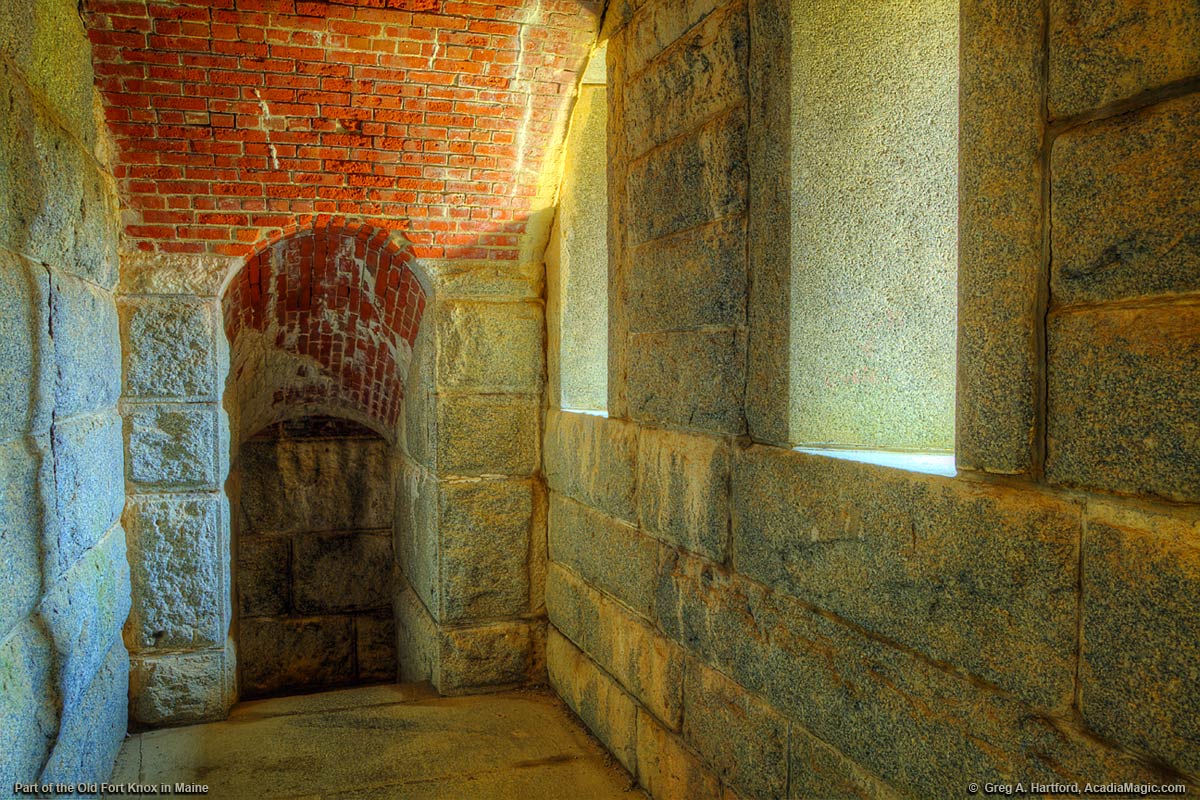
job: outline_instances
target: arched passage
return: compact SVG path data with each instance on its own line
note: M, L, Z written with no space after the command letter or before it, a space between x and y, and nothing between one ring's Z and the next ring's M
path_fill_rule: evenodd
M234 276L222 298L223 321L231 352L225 400L234 436L229 489L233 512L233 564L240 693L243 697L391 679L396 675L395 635L392 614L392 521L395 505L395 438L412 350L425 308L426 294L411 267L411 255L404 241L390 232L349 220L322 219L258 249Z

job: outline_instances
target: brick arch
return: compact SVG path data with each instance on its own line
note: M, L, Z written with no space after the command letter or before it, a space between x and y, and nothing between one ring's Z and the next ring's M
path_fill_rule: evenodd
M236 394L233 412L241 440L267 425L306 414L334 414L362 421L390 438L396 429L409 362L428 297L417 276L411 248L399 234L353 219L318 217L280 231L261 243L232 277L223 296L224 327L231 349L230 386Z

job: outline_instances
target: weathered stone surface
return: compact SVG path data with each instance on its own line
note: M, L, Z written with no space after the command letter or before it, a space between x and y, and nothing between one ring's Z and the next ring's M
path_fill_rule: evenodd
M131 497L125 516L128 535L133 601L128 630L130 648L139 649L187 649L220 645L225 639L228 622L225 612L227 588L219 565L221 556L221 516L217 498L209 494L194 495L136 495Z
M126 300L121 307L125 360L125 393L127 397L185 400L216 399L218 391L216 380L216 340L218 335L213 307L209 304L176 298Z
M40 608L40 616L52 641L57 669L56 679L63 707L70 708L80 701L108 654L113 642L120 637L122 627L130 611L130 575L123 529L115 526L48 590Z
M187 724L224 718L236 698L235 685L235 664L232 647L228 640L224 649L205 651L138 656L132 657L130 668L130 719L138 723L151 726Z
M123 461L124 456L121 438L121 419L114 413L81 416L56 423L52 433L54 498L52 502L55 522L47 541L47 568L53 577L67 569L119 519L124 503Z
M627 71L631 74L641 71L652 60L723 4L720 0L668 0L664 2L632 2L630 11L637 11L629 22L623 47L618 50L628 59Z
M720 785L716 776L706 768L697 757L686 749L677 737L664 728L649 714L639 708L637 724L637 758L639 778L648 791L655 800L692 800L696 798L715 798L720 796Z
M678 730L682 712L683 658L681 651L652 628L560 566L550 565L547 584L547 609L550 621L563 634L618 681L624 689L637 698L661 721L672 729Z
M525 613L529 602L528 565L532 516L532 493L530 482L488 481L444 482L439 485L440 572L443 596L440 622L518 617Z
M127 730L129 670L129 656L119 639L111 648L105 660L78 704L65 709L55 746L41 776L43 782L79 783L84 782L103 782L108 779Z
M1070 116L1175 81L1200 74L1200 8L1188 0L1152 0L1146 3L1127 0L1052 0L1050 4L1050 58L1049 97L1050 109L1054 117Z
M744 323L746 290L746 220L744 216L734 216L647 243L633 249L629 256L627 279L629 327L632 332L647 332L692 329L707 325L733 327Z
M436 624L418 596L409 586L397 592L394 608L396 631L396 653L398 665L398 680L406 682L434 681L439 666L440 654Z
M376 616L361 615L355 618L356 658L359 681L395 681L397 677L396 648L396 630L389 608L389 613Z
M716 671L690 660L686 667L683 693L684 697L683 737L703 758L705 762L721 779L748 797L783 797L787 790L789 726L786 720L766 703Z
M746 158L747 115L744 107L740 106L704 124L694 133L651 152L629 167L626 190L630 205L628 234L631 244L637 244L744 211L746 207L748 172Z
M636 421L718 433L739 434L745 427L741 402L745 377L745 337L736 330L712 331L704 330L636 334L629 336L630 360L627 387L630 416Z
M644 616L649 616L653 601L654 586L660 546L655 540L640 533L636 528L625 525L557 493L552 493L550 497L548 532L550 559L571 568L586 580L607 592Z
M437 398L436 394L434 325L422 325L414 342L409 371L404 388L404 398L401 420L402 429L397 436L408 458L430 469L436 469Z
M638 460L639 516L643 530L670 543L709 557L718 562L724 561L728 550L730 454L722 440L646 428L640 430Z
M1081 509L1041 493L1013 491L771 448L755 447L740 453L734 468L732 486L734 564L741 573L944 661L960 666L1044 708L1066 709L1073 695L1077 570Z
M327 534L299 534L293 538L293 600L296 611L305 614L332 613L381 608L390 605L392 596L390 588L392 559L390 533L372 535L361 532Z
M1047 476L1052 482L1136 494L1152 494L1180 501L1200 501L1200 384L1194 378L1200 370L1200 307L1188 305L1171 307L1093 309L1085 312L1052 314L1049 321L1048 346Z
M1054 141L1051 167L1052 291L1056 303L1090 302L1200 290L1200 182L1194 179L1200 172L1200 98L1194 95L1162 103L1137 113L1119 116L1067 131ZM1200 11L1195 30L1200 38Z
M207 298L218 298L228 279L239 265L239 259L209 254L195 254L148 252L133 250L122 250L120 254L120 294L125 295L189 295Z
M202 489L216 488L220 479L218 465L217 410L210 405L133 405L126 415L128 479L145 487Z
M900 793L828 745L798 726L792 726L790 732L789 800L811 800L816 797L825 800L897 800L919 796Z
M291 538L284 536L251 536L240 536L237 560L237 584L239 613L242 618L281 615L287 611L289 604L291 578Z
M636 774L636 705L633 699L556 629L552 628L548 631L547 650L547 661L551 686L592 732L627 770Z
M51 328L55 344L55 415L60 419L74 414L108 408L115 404L120 394L121 348L117 312L112 295L70 275L54 270L51 274Z
M435 679L435 686L442 694L464 694L480 688L518 685L526 681L533 662L533 638L530 623L508 622L470 628L457 628L444 631L440 636L439 670Z
M241 693L245 696L262 695L293 687L331 686L350 682L354 676L353 668L354 646L352 617L324 617L303 619L243 619L240 623L238 650Z
M1071 780L1088 774L1093 782L1154 779L1152 773L1129 755L1104 748L1062 722L1052 722L1031 711L1029 707L872 638L866 638L795 601L701 561L681 556L664 564L658 599L659 622L670 637L687 645L697 657L764 698L777 710L856 762L869 765L880 778L920 797L956 795L968 781Z
M43 527L49 519L46 494L53 486L53 460L48 455L49 446L31 437L0 444L0 575L4 575L4 591L0 593L0 641L28 616L43 591Z
M636 481L637 477L637 428L627 422L594 415L562 412L552 409L546 415L544 470L548 486L611 516L631 523L637 520Z
M401 467L396 491L397 513L395 532L395 554L400 571L427 609L440 613L441 603L441 583L439 571L440 538L439 533L439 488L436 478L405 460Z
M1200 756L1194 744L1200 734L1200 522L1101 507L1090 509L1083 552L1083 655L1080 674L1082 714L1086 724L1107 739L1148 753L1186 772L1200 774Z
M239 454L239 467L242 478L241 511L250 530L277 532L387 529L391 527L393 510L391 468L388 447L384 441L372 439L293 439L289 440L252 440L243 444Z
M0 641L0 716L5 734L5 746L0 751L0 779L8 791L15 782L35 782L57 735L59 698L53 684L54 653L44 630L34 622L25 621Z
M623 90L631 158L635 157L679 134L694 129L698 124L731 107L744 102L747 86L746 70L749 41L745 5L726 6L722 13L711 15L671 46L653 66L630 80Z
M0 407L6 410L0 418L0 443L30 432L41 432L49 426L54 399L55 364L54 343L50 334L49 301L49 275L45 268L28 261L0 247Z
M1041 16L1019 0L987 2L964 0L960 11L959 125L958 320L955 454L959 468L1021 474L1031 471L1035 460L1037 401L1041 376L1038 347L1041 314L1034 301L1046 280L1042 267L1043 235L1042 183L1044 28Z
M441 394L436 401L437 424L436 443L437 470L440 475L530 475L536 470L539 458L538 405L535 398L521 396L457 395Z
M492 392L537 393L541 386L544 312L540 302L493 303L447 300L436 304L434 309L437 337L437 388Z

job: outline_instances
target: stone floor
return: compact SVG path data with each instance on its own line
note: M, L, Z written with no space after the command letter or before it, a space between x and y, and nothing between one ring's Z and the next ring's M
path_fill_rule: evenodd
M149 732L129 737L120 752L111 784L205 784L208 797L232 800L243 798L288 798L356 800L459 798L579 799L644 800L644 794L631 788L630 776L615 764L555 697L548 693L525 691L457 698L442 698L427 687L391 685L242 703L223 722Z

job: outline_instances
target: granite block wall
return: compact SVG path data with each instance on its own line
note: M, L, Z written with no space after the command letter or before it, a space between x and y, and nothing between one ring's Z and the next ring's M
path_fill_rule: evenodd
M117 401L120 394L120 339L116 301L118 208L109 143L93 88L89 44L75 2L14 0L0 8L0 290L0 577L0 788L6 795L17 782L106 780L125 733L129 658L120 634L130 607L130 573L121 521L124 463Z
M797 5L771 0L652 0L611 4L606 18L609 112L609 416L547 410L542 465L548 489L547 656L550 683L654 798L910 798L966 796L971 782L1198 784L1200 509L1196 504L1195 301L1195 90L1195 8L1170 1L1148 16L1132 3L961 3L957 476L941 477L797 452L788 446L789 292L795 242L790 221L805 205L790 189L790 32Z

